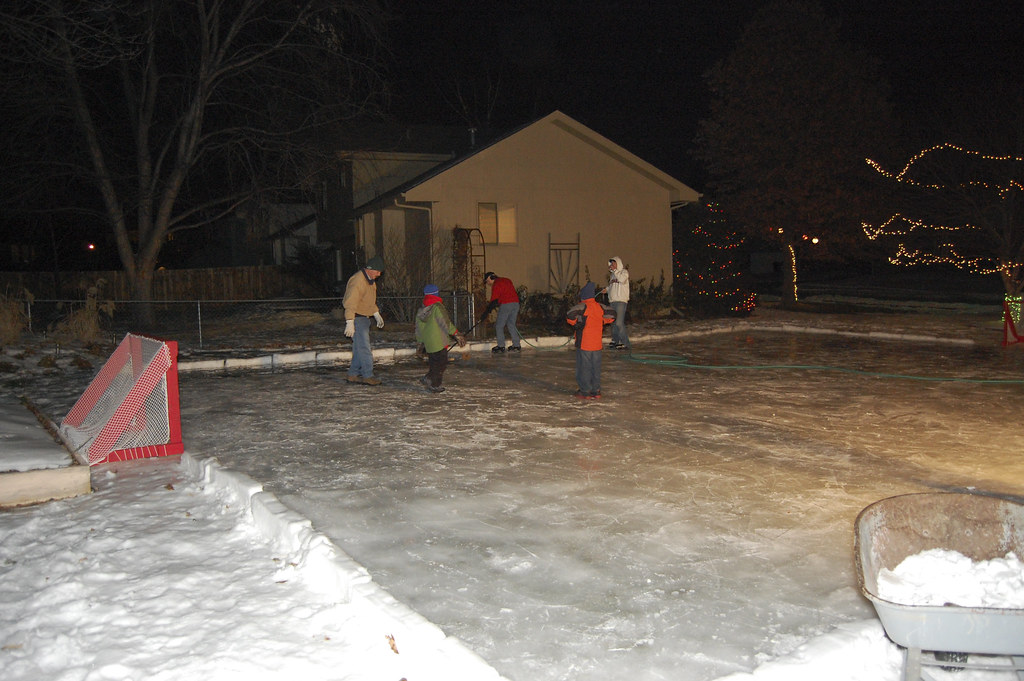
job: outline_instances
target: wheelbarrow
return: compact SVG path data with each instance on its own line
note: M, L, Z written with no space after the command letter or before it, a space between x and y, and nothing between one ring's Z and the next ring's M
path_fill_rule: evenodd
M1024 608L965 607L953 604L937 605L911 605L896 603L879 597L877 579L882 568L893 570L907 557L931 549L955 550L974 561L1002 558L1011 551L1024 559L1024 504L982 495L954 493L921 493L890 497L871 504L858 515L855 526L855 558L860 589L873 605L889 639L905 649L902 681L920 681L925 666L1016 671L1018 678L1024 681ZM981 662L972 656L982 655Z

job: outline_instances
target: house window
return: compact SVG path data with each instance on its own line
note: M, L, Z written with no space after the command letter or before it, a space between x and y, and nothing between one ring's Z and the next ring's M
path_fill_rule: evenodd
M485 203L478 203L478 223L485 243L502 244L517 244L517 231L515 206L511 204Z

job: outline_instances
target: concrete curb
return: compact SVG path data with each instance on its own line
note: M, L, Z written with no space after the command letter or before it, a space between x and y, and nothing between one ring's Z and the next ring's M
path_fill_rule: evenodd
M351 350L339 351L304 350L293 352L276 352L254 357L179 361L178 368L179 373L210 371L215 372L237 370L271 370L279 368L309 366L331 366L351 362L352 354ZM407 347L385 347L372 349L372 354L375 362L390 363L415 356L416 352L415 346ZM523 339L523 350L556 348L564 345L571 348L565 337L538 337ZM490 352L494 343L490 341L469 342L465 348L453 348L452 352Z
M944 337L922 334L898 333L875 331L860 332L801 326L797 324L770 322L760 323L747 320L740 320L667 333L630 333L631 342L639 342L705 336L715 334L750 331L784 333L798 333L913 342L944 343L958 345L977 345L973 339ZM352 351L323 351L310 350L290 353L283 352L248 358L230 358L178 362L178 372L203 371L258 370L272 370L277 368L307 366L330 366L351 362ZM561 336L523 338L523 351L560 348L573 349L571 337ZM415 356L415 347L387 347L373 349L374 362L388 363ZM470 342L466 347L452 350L459 352L491 352L493 341Z

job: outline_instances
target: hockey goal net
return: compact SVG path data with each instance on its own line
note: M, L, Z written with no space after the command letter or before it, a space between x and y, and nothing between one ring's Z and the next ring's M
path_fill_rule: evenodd
M79 460L89 465L117 461L178 454L182 452L177 372L177 343L128 333L63 420L59 430L67 445Z

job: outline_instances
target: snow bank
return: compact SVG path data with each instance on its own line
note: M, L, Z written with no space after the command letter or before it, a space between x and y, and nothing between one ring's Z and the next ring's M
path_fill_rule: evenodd
M441 629L397 600L373 582L367 570L351 559L326 537L315 530L309 520L285 507L273 494L263 491L261 485L245 475L225 469L215 459L199 458L186 453L181 456L182 464L190 474L204 483L229 492L243 504L260 534L287 557L282 563L280 579L300 579L312 589L327 596L356 606L368 627L375 627L390 632L394 647L421 679L481 681L502 679L497 671L457 639L445 635Z
M840 625L831 632L811 640L789 655L767 662L751 672L733 673L716 681L819 681L826 678L832 681L895 681L901 677L902 654L899 648L887 639L879 620L865 620Z

